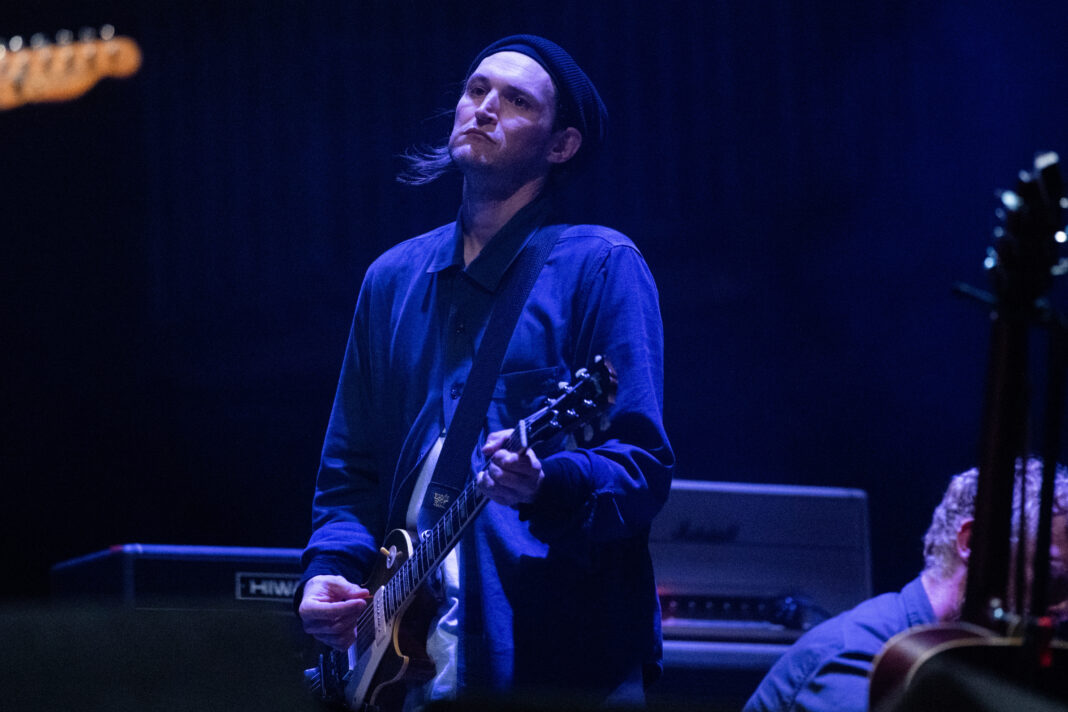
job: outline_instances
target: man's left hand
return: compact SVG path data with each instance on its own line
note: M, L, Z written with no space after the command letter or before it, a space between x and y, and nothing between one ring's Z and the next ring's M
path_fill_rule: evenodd
M506 506L515 506L519 504L532 502L544 476L541 463L530 448L517 453L503 447L513 432L511 429L491 433L482 449L482 454L489 459L486 468L477 474L477 483L480 491L493 501Z

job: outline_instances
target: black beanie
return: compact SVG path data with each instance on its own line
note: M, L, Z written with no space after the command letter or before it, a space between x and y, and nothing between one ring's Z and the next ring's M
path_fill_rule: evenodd
M550 76L558 94L560 114L557 118L557 125L563 127L571 126L579 130L583 138L582 146L572 162L587 163L598 151L604 140L607 123L607 110L593 83L567 52L554 42L535 35L519 34L509 36L493 42L478 54L468 69L467 78L471 75L483 59L498 52L513 51L526 55L540 64Z

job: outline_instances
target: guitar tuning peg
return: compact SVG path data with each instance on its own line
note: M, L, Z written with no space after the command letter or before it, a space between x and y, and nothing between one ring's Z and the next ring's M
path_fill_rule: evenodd
M994 269L998 263L998 259L997 252L991 247L987 247L987 255L983 263L984 268L988 270Z
M584 442L588 442L592 440L595 434L593 427L588 423L583 426L582 433Z
M1000 199L1004 206L1010 210L1018 210L1021 206L1021 199L1013 190L1005 190L1000 193Z
M12 52L16 52L20 51L23 47L23 40L21 36L16 35L16 36L11 37L8 43L8 47Z
M30 46L35 49L41 48L47 45L48 41L46 37L43 33L36 33L30 37Z
M566 381L559 381L556 385L557 391L562 393L568 389L571 385Z
M115 29L113 25L109 24L106 24L100 27L99 35L102 40L108 41L113 39L115 35Z
M91 28L87 27L81 27L78 32L78 37L80 41L85 42L92 41L96 36L95 30Z
M70 30L62 29L55 34L55 43L59 45L69 45L73 40L73 34Z

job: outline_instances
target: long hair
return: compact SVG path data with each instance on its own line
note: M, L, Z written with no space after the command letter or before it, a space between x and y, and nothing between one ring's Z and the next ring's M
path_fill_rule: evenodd
M436 146L421 146L408 148L400 157L406 162L406 168L395 177L397 181L407 185L417 186L429 184L449 173L457 170L446 144Z

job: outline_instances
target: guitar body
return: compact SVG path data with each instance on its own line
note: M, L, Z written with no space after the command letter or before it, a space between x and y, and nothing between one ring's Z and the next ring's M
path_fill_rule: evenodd
M375 616L374 640L362 654L357 653L357 645L349 649L350 674L344 692L346 704L351 710L400 710L409 687L425 682L433 676L435 669L426 652L427 633L436 609L435 598L424 586L403 605L391 624L384 622L381 616ZM385 594L387 583L414 551L412 536L406 531L398 528L388 535L383 544L384 554L364 585L377 599Z
M1036 666L1034 652L1026 650L1021 638L999 635L988 629L964 622L916 626L893 637L875 659L870 677L869 709L876 710L894 702L926 674L961 669L984 671L994 677L1034 691L1039 691L1060 700L1068 699L1068 676L1062 674L1068 663L1068 645L1062 641L1050 641L1045 652L1046 658Z
M873 662L869 689L870 709L876 709L881 702L894 697L910 685L918 671L933 659L961 646L973 646L982 644L994 639L993 632L969 623L937 624L915 626L900 633L890 639Z

